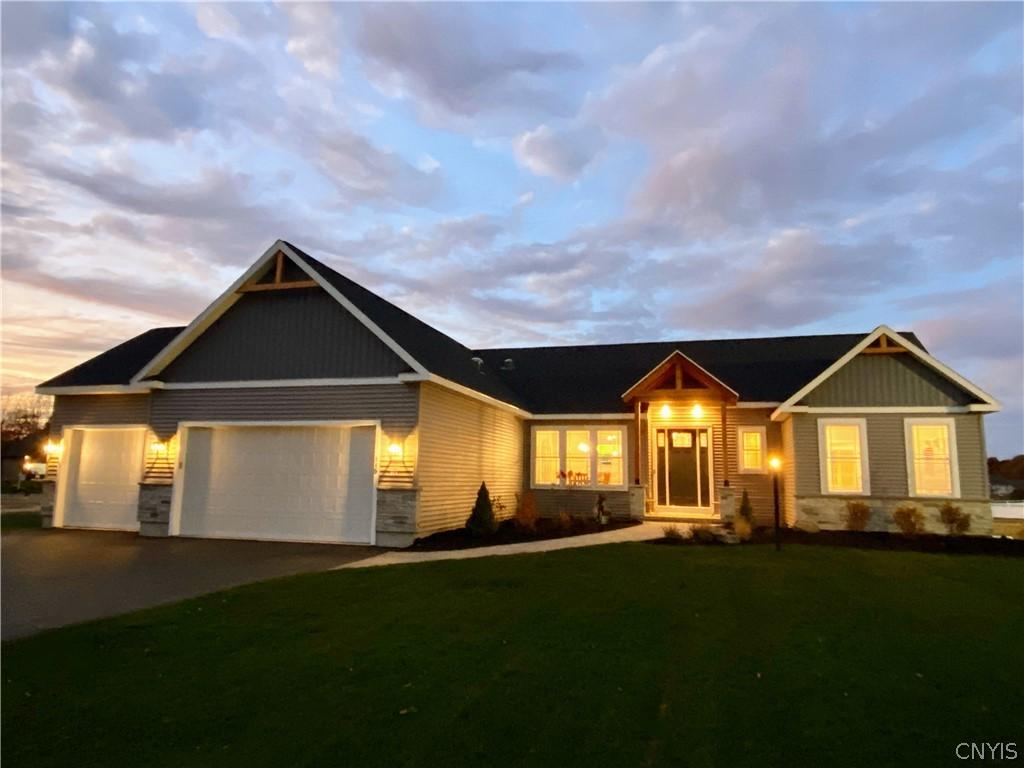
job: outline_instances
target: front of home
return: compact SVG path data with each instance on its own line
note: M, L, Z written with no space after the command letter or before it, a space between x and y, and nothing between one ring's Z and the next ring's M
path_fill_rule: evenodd
M47 475L53 502L44 510L53 526L136 530L141 534L406 545L417 537L463 525L482 481L510 515L519 497L532 492L541 514L591 514L600 499L611 515L644 519L717 522L732 517L745 490L760 524L773 517L773 481L778 483L784 522L811 529L843 527L848 501L864 501L871 509L870 528L887 528L894 508L911 503L924 512L928 530L942 531L937 509L951 501L971 516L973 533L991 532L983 415L1000 407L993 398L927 353L915 336L882 326L868 334L558 347L471 350L281 240L187 327L153 329L43 383L36 391L55 396Z

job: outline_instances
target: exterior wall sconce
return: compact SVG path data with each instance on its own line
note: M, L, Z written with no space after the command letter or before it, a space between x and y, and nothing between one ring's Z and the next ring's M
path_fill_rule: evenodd
M703 407L699 404L694 404L691 410L691 414L694 418L698 419L703 416Z
M62 452L62 446L59 442L55 443L52 441L47 441L44 447L44 453L48 456L54 455L55 456L59 456Z
M168 446L166 442L162 441L153 441L150 446L150 451L157 456L165 456L168 452Z
M660 409L660 414L662 418L667 418L671 416L671 407L667 404L663 404Z
M403 447L401 443L397 441L391 441L387 448L388 454L395 459L401 459L403 455Z

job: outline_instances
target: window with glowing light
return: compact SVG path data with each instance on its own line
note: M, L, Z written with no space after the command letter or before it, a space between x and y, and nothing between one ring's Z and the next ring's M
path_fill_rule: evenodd
M533 427L532 452L533 487L555 487L575 489L623 489L627 488L626 441L626 429L621 427L564 426L560 427Z
M556 430L535 430L534 435L534 485L558 485L560 481L561 464L560 447L560 432Z
M952 419L906 419L905 423L908 457L908 476L911 495L918 496L959 497L959 481L955 458L955 440L954 423Z
M822 483L822 492L838 494L869 494L868 482L866 432L866 422L862 419L820 419L819 424L819 450L821 455Z
M737 440L739 464L739 471L746 473L764 473L766 469L766 427L738 427L737 432Z

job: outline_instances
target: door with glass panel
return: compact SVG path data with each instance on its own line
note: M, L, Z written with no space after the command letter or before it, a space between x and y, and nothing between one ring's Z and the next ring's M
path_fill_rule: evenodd
M656 505L660 512L710 514L712 506L712 475L711 430L706 428L659 428L654 430L655 456Z

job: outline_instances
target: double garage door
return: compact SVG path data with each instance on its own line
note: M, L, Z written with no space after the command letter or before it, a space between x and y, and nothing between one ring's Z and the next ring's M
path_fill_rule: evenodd
M377 432L374 427L308 426L224 426L185 426L170 533L184 536L295 541L372 543L374 538L374 458ZM138 484L144 460L146 430L81 430L73 430L69 446L64 524L68 526L137 529Z

